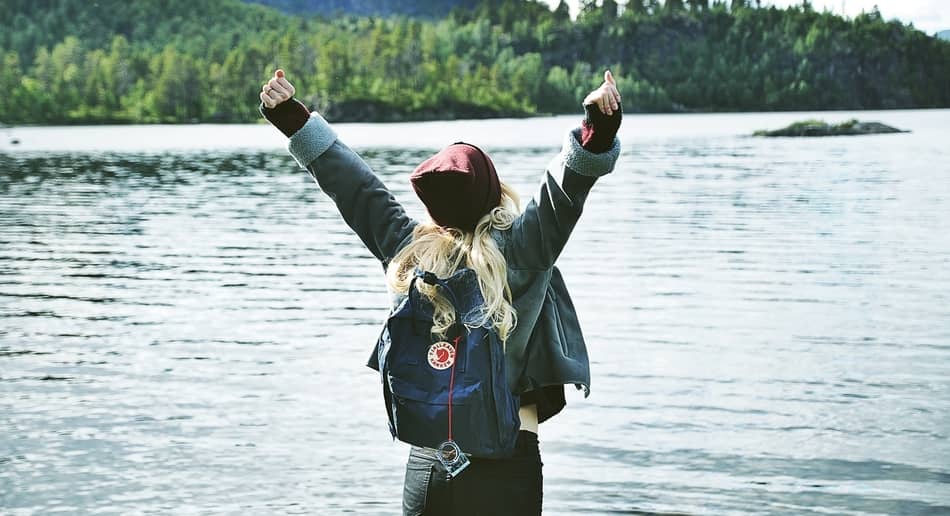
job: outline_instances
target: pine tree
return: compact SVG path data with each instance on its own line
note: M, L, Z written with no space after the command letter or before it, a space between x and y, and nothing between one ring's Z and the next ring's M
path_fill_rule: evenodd
M666 0L664 7L665 12L679 12L684 10L683 0Z
M687 0L687 2L693 12L696 12L708 10L709 6L709 0Z
M570 10L566 0L560 0L556 8L553 13L555 18L558 22L565 22L570 21Z
M627 11L638 14L644 14L647 10L647 6L645 0L628 0L623 11L627 12Z

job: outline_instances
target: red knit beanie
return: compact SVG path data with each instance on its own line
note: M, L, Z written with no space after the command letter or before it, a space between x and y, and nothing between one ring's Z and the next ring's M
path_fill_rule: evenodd
M470 144L459 142L449 146L420 164L409 177L413 188L426 207L433 220L439 225L473 231L478 220L501 202L501 187L494 165L489 157L477 147Z

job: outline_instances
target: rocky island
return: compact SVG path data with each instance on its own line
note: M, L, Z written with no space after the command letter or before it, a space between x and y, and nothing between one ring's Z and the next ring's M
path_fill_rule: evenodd
M784 128L773 130L761 130L753 132L753 136L779 137L803 137L836 136L899 133L909 132L878 122L864 122L852 119L838 124L830 124L820 120L809 120L796 122Z

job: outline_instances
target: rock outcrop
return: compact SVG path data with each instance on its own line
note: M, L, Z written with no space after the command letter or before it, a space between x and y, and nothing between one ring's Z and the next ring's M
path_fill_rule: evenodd
M784 128L775 130L761 130L753 132L753 136L781 137L804 137L837 136L897 133L909 132L878 122L864 122L852 119L841 123L832 125L820 120L809 120L796 122Z

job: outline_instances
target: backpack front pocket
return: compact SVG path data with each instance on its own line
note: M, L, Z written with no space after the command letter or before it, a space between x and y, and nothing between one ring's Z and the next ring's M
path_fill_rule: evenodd
M432 393L412 383L394 376L389 376L389 387L392 394L391 408L398 438L403 441L423 447L434 448L448 438L449 404L448 375L443 386ZM464 450L468 451L485 438L477 435L484 427L490 416L481 409L486 391L480 382L465 384L460 382L455 384L452 397L452 423L453 437Z

